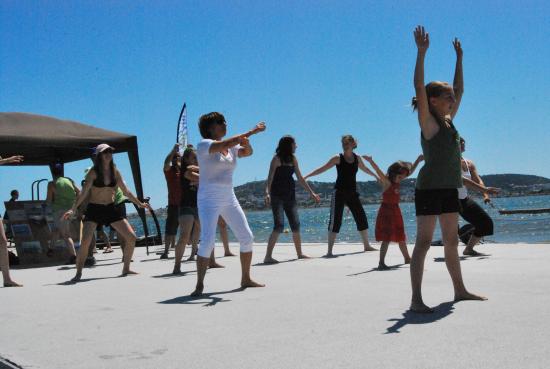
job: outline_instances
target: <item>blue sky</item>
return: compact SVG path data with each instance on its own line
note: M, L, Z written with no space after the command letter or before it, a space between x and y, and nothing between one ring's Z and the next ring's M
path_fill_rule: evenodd
M138 136L145 192L156 208L166 204L166 192L162 169L163 159L174 143L177 119L183 101L187 102L191 142L199 140L196 122L201 114L216 110L225 113L231 134L246 130L260 120L267 121L268 132L253 138L254 156L241 161L235 176L236 184L266 177L270 158L281 135L294 134L299 146L297 154L304 173L318 166L340 150L339 139L342 134L354 134L359 140L359 153L369 153L384 168L397 159L413 160L420 151L418 123L408 105L413 94L412 76L416 51L412 35L415 24L424 24L432 37L426 64L426 79L452 81L455 58L451 40L458 35L464 47L465 95L455 123L468 142L467 157L474 159L482 173L525 173L550 177L547 161L550 144L548 124L550 101L550 42L549 2L541 1L434 2L324 1L29 1L2 0L0 10L0 111L23 111L66 118ZM30 198L30 184L34 179L50 177L47 169L39 167L3 168L0 174L0 198L8 199L11 188L19 188L23 199ZM69 163L66 174L80 181L88 162ZM115 160L128 181L132 181L126 156L116 155ZM334 170L316 178L327 181L335 179Z

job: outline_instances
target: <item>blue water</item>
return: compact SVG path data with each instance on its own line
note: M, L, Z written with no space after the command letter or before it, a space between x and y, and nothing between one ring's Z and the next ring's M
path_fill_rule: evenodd
M495 224L495 235L484 238L487 242L516 243L520 242L531 243L550 243L550 213L544 214L532 214L500 215L497 209L550 208L550 196L540 196L519 197L507 198L497 198L493 199L494 208L487 206L483 206L493 219ZM327 226L329 219L329 208L313 208L311 209L300 209L299 213L300 217L302 238L303 242L326 242L327 234ZM267 242L273 226L272 212L268 211L250 211L246 213L251 228L254 234L256 242ZM343 222L337 241L342 242L357 242L361 241L351 214L345 209ZM413 203L401 203L401 207L406 231L409 242L414 242L416 234L416 222ZM369 238L374 240L374 226L379 205L364 205L369 223ZM282 233L278 242L292 242L290 233ZM140 222L132 221L137 233L143 234ZM150 230L155 230L153 220L148 218L148 225ZM164 231L164 219L159 219L163 233ZM440 236L438 228L433 238L437 240Z

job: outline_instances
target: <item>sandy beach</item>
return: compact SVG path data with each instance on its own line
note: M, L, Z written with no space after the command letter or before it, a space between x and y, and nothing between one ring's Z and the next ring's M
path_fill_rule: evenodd
M426 303L436 307L436 314L418 315L407 312L410 296L409 266L404 265L396 245L390 245L387 263L396 267L389 271L377 271L378 252L363 253L359 244L337 244L334 251L342 256L332 259L318 258L326 251L325 245L309 244L303 249L314 259L296 261L293 246L279 245L273 255L281 261L279 265L253 266L253 276L268 287L239 290L240 267L238 257L218 259L227 268L208 271L205 295L197 300L187 297L195 285L195 263L184 263L181 276L171 276L173 259L159 260L157 255L146 256L144 247L136 250L133 267L141 275L118 279L121 268L119 250L107 255L97 254L98 265L84 271L84 281L76 285L64 285L74 274L73 266L12 270L13 278L26 285L21 289L0 289L0 314L2 321L0 340L0 356L24 368L334 368L342 367L419 368L542 368L550 356L547 351L550 296L548 289L550 282L550 244L495 244L478 246L478 250L491 256L463 259L462 266L466 284L472 291L486 295L489 301L452 303L452 286L444 264L442 247L432 247L426 261L423 290ZM255 247L254 264L263 260L265 244Z

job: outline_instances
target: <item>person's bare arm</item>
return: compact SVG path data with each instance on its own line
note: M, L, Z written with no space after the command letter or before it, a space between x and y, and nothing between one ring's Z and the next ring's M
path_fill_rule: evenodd
M130 191L120 173L117 168L116 170L115 168L115 176L117 183L118 186L126 197L137 206L141 208L144 208L151 209L149 204L142 202Z
M179 144L175 144L172 150L169 152L164 161L163 169L165 172L169 170L171 170L170 169L172 165L172 161L173 157L179 149Z
M271 161L267 179L266 183L265 196L264 195L266 205L270 205L271 200L270 195L271 187L274 175L276 168L280 166L281 165L280 160L277 156L274 156Z
M304 177L306 180L311 177L318 175L339 164L340 159L339 155L334 155L328 162L322 166L314 170L305 176Z
M358 161L358 168L360 169L367 174L373 176L377 181L378 179L377 175L368 168L364 163L360 155L357 157Z
M2 158L0 155L0 165L16 163L20 163L24 161L24 157L21 155L16 155L6 158Z
M479 174L475 165L472 161L467 161L472 179L470 183L468 178L464 179L464 182L467 187L469 186L475 188L479 190L483 193L483 198L485 203L490 202L489 194L494 194L498 193L501 189L484 186L485 185ZM479 185L479 188L471 184L471 182L475 183Z
M427 140L431 139L439 130L439 126L429 110L429 104L425 88L424 73L424 64L425 56L429 47L429 35L422 26L417 26L414 32L415 41L417 46L417 55L414 74L414 84L419 122L423 136Z
M295 157L294 160L294 165L296 176L300 184L309 192L311 197L313 198L316 203L320 203L320 196L316 193L315 193L311 187L303 177L299 168L298 161Z
M247 157L252 155L253 153L253 149L248 138L244 137L241 143L241 146L238 151L238 157L241 158Z
M64 214L64 218L67 219L73 215L81 204L82 204L87 197L90 192L93 182L96 178L96 174L94 170L90 169L86 175L84 184L82 190L76 198L74 203L71 209Z
M452 109L451 114L451 118L454 118L459 108L463 94L464 90L463 73L463 62L462 64L463 57L463 53L460 41L456 37L453 41L453 46L455 50L456 54L456 62L454 78L453 83L453 88L455 96L455 102Z
M374 161L372 157L373 156L363 155L362 158L368 162L372 167L375 171L377 175L375 177L380 185L382 186L384 192L391 184L388 177L386 175Z
M415 161L412 166L409 175L407 177L413 174L420 163L421 162L424 160L424 156L421 154L420 154Z
M55 198L55 184L52 182L48 182L47 189L47 193L46 202L52 204Z
M258 133L264 131L266 127L264 122L259 122L254 128L247 132L232 137L225 140L219 141L215 141L210 145L209 150L210 154L222 152L228 150L228 149L237 145L242 145L247 142L248 137Z

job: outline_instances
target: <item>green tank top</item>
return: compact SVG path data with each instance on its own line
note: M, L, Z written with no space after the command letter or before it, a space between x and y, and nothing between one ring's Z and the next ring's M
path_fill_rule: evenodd
M125 197L122 191L118 186L115 192L115 194L114 204L117 205L118 205L127 200L127 197Z
M442 125L436 135L429 140L426 140L421 133L421 144L425 162L418 175L416 183L416 188L421 190L428 189L456 189L462 187L461 159L460 144L460 137L451 120L447 120L450 126Z
M65 177L58 177L54 182L55 187L55 191L54 200L52 204L52 211L64 210L68 210L72 207L76 197L75 189L72 181Z

